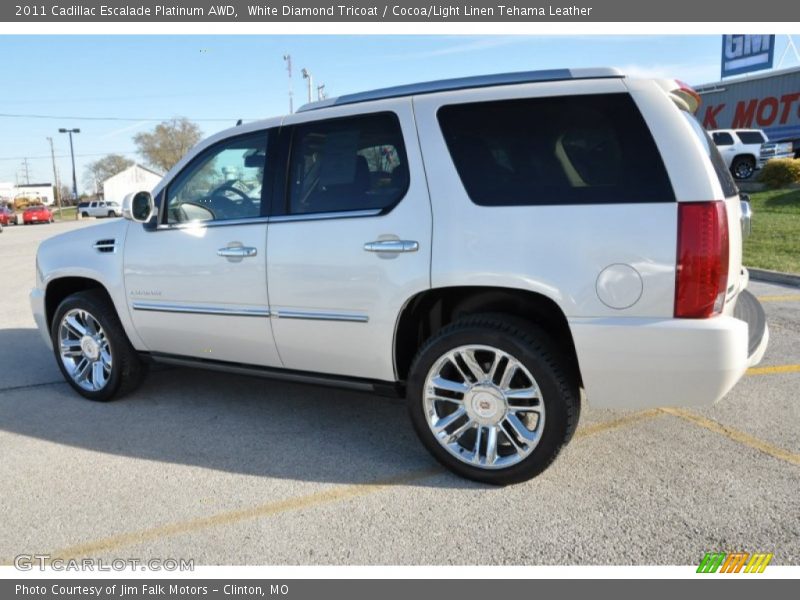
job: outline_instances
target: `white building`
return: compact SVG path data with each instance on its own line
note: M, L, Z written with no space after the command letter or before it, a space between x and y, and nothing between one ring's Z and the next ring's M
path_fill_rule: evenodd
M34 202L38 201L46 205L52 205L55 199L54 186L49 183L25 184L16 184L9 182L0 182L0 201L9 203L19 198L25 198Z
M105 201L113 201L121 204L126 195L140 191L146 190L150 191L161 181L162 175L153 170L138 164L132 166L109 178L103 182L103 193Z

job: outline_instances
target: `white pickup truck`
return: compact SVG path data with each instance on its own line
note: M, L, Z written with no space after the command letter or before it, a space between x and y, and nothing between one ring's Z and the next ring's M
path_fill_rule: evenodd
M720 129L709 131L712 138L727 166L736 179L743 180L750 178L756 170L764 164L760 161L762 144L768 141L766 134L761 130L755 129Z

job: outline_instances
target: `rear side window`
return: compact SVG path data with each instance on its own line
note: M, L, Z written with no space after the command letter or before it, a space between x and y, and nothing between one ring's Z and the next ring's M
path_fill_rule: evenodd
M727 132L714 132L713 135L713 141L715 145L720 146L728 146L734 144L733 138L731 134Z
M629 94L603 94L499 101L444 106L438 112L439 123L455 166L469 196L477 205L492 206L654 202L672 202L675 198L663 162L647 126Z
M318 121L298 126L294 132L289 173L289 214L305 214L391 208L400 201L408 188L409 174L399 121L393 113L378 113L355 117Z
M759 132L755 131L738 131L737 134L743 144L763 144L766 140L763 135Z
M709 157L725 197L727 198L733 196L738 195L739 190L718 149L712 141L710 136L693 115L682 110L681 113L690 124L693 131L702 144Z

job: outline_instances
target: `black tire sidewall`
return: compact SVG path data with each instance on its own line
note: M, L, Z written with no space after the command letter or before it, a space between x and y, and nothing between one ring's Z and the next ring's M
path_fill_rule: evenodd
M437 336L423 347L413 365L407 388L408 407L413 425L422 442L440 463L460 475L474 480L497 485L504 485L524 481L536 476L551 464L571 434L567 402L575 402L577 398L565 398L565 378L560 373L551 353L534 342L523 332L510 333L489 327L465 324ZM504 469L482 469L471 466L458 460L439 444L428 425L424 407L424 382L431 367L445 353L457 347L471 344L492 346L508 353L523 363L536 380L542 393L545 410L545 424L541 439L531 454L519 463Z
M120 324L108 317L108 307L92 293L79 292L66 298L57 308L51 326L51 338L56 361L67 383L80 394L90 400L102 402L109 401L114 397L122 382L122 370L120 366L120 355L128 339L120 337ZM61 359L59 348L58 332L63 316L72 309L81 309L86 311L98 321L105 332L112 358L112 368L108 382L101 390L91 391L84 389L75 382L67 371Z

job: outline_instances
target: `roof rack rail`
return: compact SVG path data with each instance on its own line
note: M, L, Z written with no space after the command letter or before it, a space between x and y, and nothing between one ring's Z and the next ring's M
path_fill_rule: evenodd
M539 82L603 78L621 78L625 75L616 68L585 68L583 69L558 69L474 76L409 84L375 90L356 93L309 103L300 107L297 112L304 112L334 106L346 105L376 100L464 89Z

